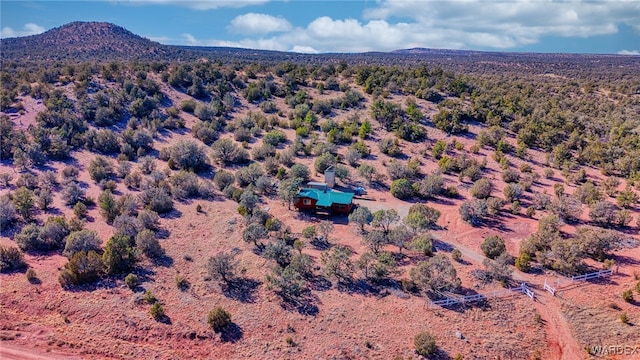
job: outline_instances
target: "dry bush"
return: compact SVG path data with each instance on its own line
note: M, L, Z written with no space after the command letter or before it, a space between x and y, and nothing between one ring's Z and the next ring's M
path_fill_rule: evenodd
M169 156L170 154L169 162L180 169L190 171L198 171L208 167L206 149L194 140L181 140L169 148Z
M494 235L486 238L481 245L481 249L486 256L491 259L495 259L502 254L506 252L506 248L504 239L496 235Z
M219 306L209 312L207 318L207 322L212 329L217 333L222 332L224 329L226 327L232 323L231 319L231 315L225 310Z
M69 288L78 285L90 283L95 281L99 278L103 271L104 265L102 261L102 257L94 251L84 252L86 251L81 251L74 254L71 258L65 265L59 276L59 282L63 288Z
M164 256L165 252L156 237L154 232L148 229L144 229L135 236L135 241L137 250L144 254L149 258L154 259Z
M2 273L20 270L26 267L27 265L24 260L24 257L22 253L18 248L12 247L8 247L0 245L0 272Z
M414 337L414 345L417 353L422 356L426 357L434 354L437 349L435 337L428 331L425 331L418 334Z

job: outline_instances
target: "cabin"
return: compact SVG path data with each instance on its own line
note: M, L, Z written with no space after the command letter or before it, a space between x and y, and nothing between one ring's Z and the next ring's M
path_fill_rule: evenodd
M300 190L297 195L294 204L295 207L301 210L322 211L327 211L331 213L344 214L348 214L352 211L354 206L353 201L354 193L348 193L327 189L322 190L320 189L308 187Z

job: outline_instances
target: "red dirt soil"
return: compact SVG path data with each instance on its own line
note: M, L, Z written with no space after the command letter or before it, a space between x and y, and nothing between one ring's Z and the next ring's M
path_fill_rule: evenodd
M26 261L37 273L41 284L30 284L22 273L0 275L0 359L95 358L236 358L279 359L326 358L347 359L414 357L413 336L424 329L435 335L443 356L461 353L465 359L527 359L537 351L543 359L578 359L589 358L584 349L589 339L579 337L587 324L577 320L573 307L602 306L619 299L619 294L633 284L633 272L639 269L640 251L626 249L618 252L629 261L619 264L619 272L610 282L567 287L554 298L542 290L543 281L551 274L532 275L515 272L514 279L530 283L538 296L535 303L522 294L506 299L489 300L488 306L429 310L424 298L394 290L372 293L320 288L313 291L317 314L307 315L282 307L278 298L261 283L248 299L242 301L228 297L208 278L205 266L208 258L220 251L236 249L246 277L262 283L272 264L252 251L241 239L242 221L236 210L237 204L220 196L214 201L194 200L176 205L180 218L166 217L160 222L171 234L161 242L173 264L154 265L145 260L141 265L142 287L153 292L163 306L171 323L159 323L150 318L148 305L141 301L143 292L133 292L125 286L122 278L102 282L93 287L64 292L56 279L67 258L58 255L26 256ZM538 215L533 218L503 214L496 228L475 228L459 219L458 206L468 195L469 183L459 186L461 197L445 203L433 202L428 203L442 212L435 235L443 241L461 249L465 263L455 265L464 287L483 293L498 286L478 287L471 276L471 271L482 267L480 244L487 236L496 234L506 238L508 253L517 254L520 242L536 231ZM216 305L224 306L239 329L236 338L225 339L208 328L205 315ZM297 232L319 219L290 210L278 200L268 200L262 206ZM368 189L366 205L373 209L395 209L404 216L412 204L393 198L387 190ZM329 242L349 245L358 255L365 250L355 228L342 219L337 222ZM403 153L421 160L423 174L438 168L432 156L420 155L426 144L403 143ZM501 170L485 148L475 158L487 157L488 177L494 180L495 194L501 194L504 184L499 175ZM96 230L106 242L114 230L102 220L97 209L90 209L87 228ZM367 142L377 160L363 160L384 173L389 158L380 153L374 139ZM638 306L615 301L635 324L640 323ZM79 179L88 184L87 195L96 199L101 191L83 170ZM410 252L401 264L402 278L408 277L408 268L423 258ZM189 133L156 139L156 148L161 149L182 138L192 138ZM189 97L163 85L163 90L176 105ZM27 113L21 119L24 125L33 120L38 107L24 100ZM553 193L552 186L557 180L540 179L533 189ZM93 154L82 151L72 154L79 164L87 165ZM543 154L533 151L534 171L542 174ZM174 281L179 274L191 283L188 291L180 291ZM73 215L57 195L54 205L69 218ZM303 251L320 263L320 251L308 245ZM180 113L189 128L199 120L188 114ZM435 111L433 104L418 100L427 115ZM429 139L446 138L439 130L429 128ZM243 104L243 109L234 116L243 116L250 110L259 111L249 104ZM467 150L475 141L471 138L457 139ZM8 237L0 237L0 245L15 245ZM298 160L313 169L313 157ZM625 339L637 342L640 336L637 332ZM448 184L457 184L457 178L446 175ZM58 173L65 164L55 163L51 165ZM591 178L602 178L596 171L588 171ZM14 172L10 168L0 165L0 172ZM197 204L202 204L202 214L195 211ZM43 221L48 214L40 213L36 216ZM164 170L166 163L158 162L159 169ZM471 131L476 134L480 127L472 126ZM292 138L294 130L287 130L287 135ZM566 185L569 194L574 187Z

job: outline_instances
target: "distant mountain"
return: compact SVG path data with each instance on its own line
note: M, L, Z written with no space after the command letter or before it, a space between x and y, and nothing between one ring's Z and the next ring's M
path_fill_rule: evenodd
M49 30L41 34L25 37L2 39L0 43L2 57L6 59L47 60L112 60L157 59L175 56L179 49L161 44L139 36L119 26L110 23L100 22L74 22Z
M611 76L615 73L622 76L630 71L637 71L639 64L637 57L613 55L498 52L420 48L403 49L387 52L305 54L288 52L222 47L203 47L164 45L142 37L114 24L101 22L73 22L37 35L0 40L0 60L5 61L28 61L39 62L62 61L94 61L101 62L138 60L143 61L190 61L200 59L228 62L259 62L267 64L279 64L285 62L316 64L337 63L343 61L350 64L371 64L401 66L424 66L439 67L450 71L468 73L500 73L510 69L523 73L552 74L567 76Z
M425 54L436 54L440 55L445 54L454 54L471 53L474 51L459 50L439 49L427 48L423 48L417 47L419 48L398 49L390 52L392 53L399 54L412 54L416 55Z

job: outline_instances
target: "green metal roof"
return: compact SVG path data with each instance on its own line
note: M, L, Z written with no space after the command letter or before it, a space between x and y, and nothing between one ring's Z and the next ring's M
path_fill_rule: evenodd
M311 198L317 200L316 206L329 207L333 204L339 204L346 205L351 204L355 193L348 193L327 189L326 192L318 189L310 188L303 188L298 192L298 197L304 197Z

